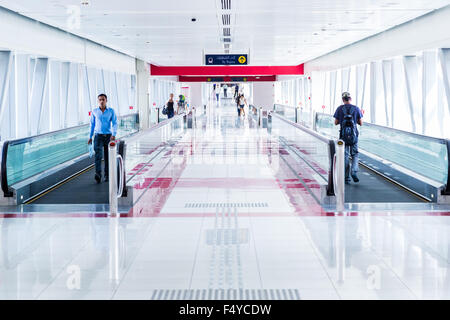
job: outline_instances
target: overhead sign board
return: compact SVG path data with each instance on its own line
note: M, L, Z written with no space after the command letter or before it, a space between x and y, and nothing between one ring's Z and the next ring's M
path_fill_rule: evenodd
M211 82L223 82L224 80L224 78L222 77L211 77L206 79L208 80L206 81Z
M246 54L206 54L205 57L205 65L247 65L248 63L248 55Z

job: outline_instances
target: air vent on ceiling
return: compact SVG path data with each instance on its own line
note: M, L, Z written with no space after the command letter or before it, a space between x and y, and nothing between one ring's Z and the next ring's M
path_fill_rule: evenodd
M222 17L222 24L225 25L230 25L231 23L231 15L229 14L223 14Z
M223 28L223 36L226 37L230 37L231 35L231 29L229 28Z
M222 10L231 10L231 0L221 0L222 8Z

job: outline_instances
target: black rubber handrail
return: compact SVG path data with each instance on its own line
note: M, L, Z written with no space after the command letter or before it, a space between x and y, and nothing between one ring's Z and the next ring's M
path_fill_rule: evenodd
M443 195L450 195L450 139L448 139L446 140L447 148L447 154L448 166L447 179L447 183L445 188L442 192Z

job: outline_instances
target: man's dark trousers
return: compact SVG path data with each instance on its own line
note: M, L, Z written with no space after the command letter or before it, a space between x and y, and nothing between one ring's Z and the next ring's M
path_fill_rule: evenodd
M101 172L102 154L104 154L105 166L105 172L104 176L107 177L109 172L108 169L108 146L111 139L111 134L96 134L95 137L94 141L95 159L95 168L96 174L98 174L101 178Z

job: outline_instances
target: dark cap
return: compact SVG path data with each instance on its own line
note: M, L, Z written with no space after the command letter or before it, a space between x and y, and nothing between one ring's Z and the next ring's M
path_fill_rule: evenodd
M343 92L342 94L342 98L345 99L350 99L351 97L350 93L348 92Z

